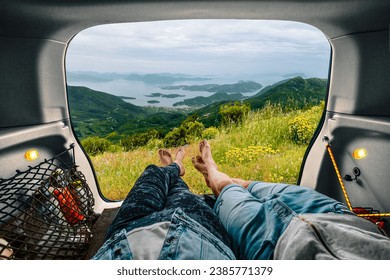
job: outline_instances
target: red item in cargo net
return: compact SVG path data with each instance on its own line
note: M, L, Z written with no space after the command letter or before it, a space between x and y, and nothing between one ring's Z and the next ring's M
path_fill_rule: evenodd
M67 187L63 187L65 188L57 188L53 190L53 193L59 202L59 203L61 210L69 224L73 225L76 224L84 219L84 215L82 215L79 207L74 197L70 191Z

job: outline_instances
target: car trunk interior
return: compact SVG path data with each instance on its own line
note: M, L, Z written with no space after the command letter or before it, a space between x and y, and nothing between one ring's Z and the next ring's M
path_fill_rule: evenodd
M121 201L109 201L102 196L91 161L83 150L73 130L67 100L65 59L68 46L75 35L86 28L105 23L147 21L174 19L270 19L300 21L315 26L327 36L332 48L328 95L326 106L320 125L306 153L298 184L310 187L343 202L345 198L324 141L324 136L329 139L341 176L351 175L352 180L343 180L352 206L372 208L383 213L390 212L389 172L390 162L389 142L390 138L390 79L389 21L390 7L387 1L207 1L91 1L40 1L34 2L18 0L2 3L0 22L0 88L0 184L12 178L18 178L41 161L27 161L24 154L33 147L39 150L39 160L50 159L65 152L65 159L76 165L83 174L94 199L89 229L93 233L86 237L89 248L79 258L90 258L103 242L106 229L120 205ZM13 219L24 222L17 210L9 210L16 201L26 201L33 193L13 185L17 189L0 192L0 226L8 223ZM368 155L363 159L353 159L354 149L364 148ZM354 170L357 166L361 173L355 177ZM385 229L390 230L389 221Z

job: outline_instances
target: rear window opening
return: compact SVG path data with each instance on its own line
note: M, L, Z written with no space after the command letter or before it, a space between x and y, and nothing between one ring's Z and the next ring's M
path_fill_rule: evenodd
M326 95L330 53L330 47L327 39L318 29L302 23L279 21L229 20L177 20L106 25L93 27L79 33L73 40L68 49L66 61L69 104L73 128L82 145L91 158L102 193L108 199L123 199L146 166L150 164L158 164L157 149L165 147L174 152L178 146L186 146L186 174L184 179L195 194L210 193L202 177L192 166L191 157L198 154L198 144L201 139L208 139L213 149L213 155L222 170L232 176L252 180L297 183L302 159L323 112Z

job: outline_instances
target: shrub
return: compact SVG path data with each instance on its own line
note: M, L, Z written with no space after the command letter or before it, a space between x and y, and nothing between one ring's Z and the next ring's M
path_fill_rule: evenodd
M156 129L152 129L148 131L149 132L135 134L124 138L120 141L122 146L123 146L126 151L130 151L135 149L139 147L147 145L148 142L159 137L159 133Z
M251 107L247 104L238 102L233 103L235 104L226 104L221 106L219 110L219 114L221 115L222 124L224 125L241 124L245 116L249 113Z
M214 139L218 133L220 131L215 127L211 127L204 129L202 132L202 139Z
M164 138L163 143L165 147L173 147L182 146L186 144L186 135L187 131L186 130L184 127L180 126L181 127L175 128L168 133L166 135Z
M151 139L147 144L147 146L146 144L147 149L152 150L157 150L164 147L164 144L162 139L158 139L156 137L155 139Z
M256 146L252 145L245 148L233 148L229 150L225 153L226 161L228 163L234 164L244 162L242 161L250 162L254 160L258 160L258 157L265 155L274 154L279 153L279 151L274 149L270 146Z
M204 125L200 122L196 121L184 121L181 126L185 128L186 132L187 140L192 140L201 137L202 133L204 129Z
M307 110L299 113L296 117L292 118L288 123L289 127L290 138L294 143L299 144L304 144L304 145L308 144L313 136L322 112L323 112L324 108L324 102L321 102L318 106L314 106Z
M91 156L95 156L95 155L103 153L107 151L110 151L112 144L109 140L95 136L94 137L90 137L86 138L81 141L81 144L86 152Z
M188 144L192 141L194 141L202 136L202 133L204 129L204 125L196 120L188 119L183 122L178 128L175 128L165 135L163 142L165 147L175 147L182 146Z
M309 143L313 135L318 124L318 120L313 113L314 110L309 110L305 112L300 114L293 118L288 122L289 128L290 138L294 143L299 144L303 144L305 145ZM318 107L312 107L316 109Z

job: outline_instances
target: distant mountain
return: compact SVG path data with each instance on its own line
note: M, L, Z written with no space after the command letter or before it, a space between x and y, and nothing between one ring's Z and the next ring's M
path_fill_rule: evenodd
M294 108L298 109L319 104L321 101L325 100L327 87L327 80L315 78L305 79L300 77L296 77L291 79L282 81L264 89L252 97L243 100L243 102L249 104L254 110L263 108L267 103L274 104L279 104L284 107ZM193 112L200 117L202 122L207 126L215 125L219 123L219 116L218 114L220 106L227 103L225 100L221 102L217 102L201 108Z
M318 104L326 98L327 80L315 78L304 79L301 77L295 77L282 83L278 83L260 95L246 99L245 102L250 104L252 109L258 109L263 107L268 102L272 104L278 104L284 107L289 106L296 108L302 108L309 105L309 106Z
M78 137L83 138L89 136L96 136L104 137L113 133L118 135L125 134L132 134L140 132L144 132L152 128L156 129L162 133L166 133L174 127L178 127L182 121L186 119L190 113L199 116L201 121L207 126L217 126L219 123L219 108L223 104L237 100L250 104L252 109L261 109L268 103L275 104L279 104L285 108L292 109L297 109L318 104L326 98L327 80L314 78L308 79L304 79L300 77L296 77L282 82L277 83L260 91L255 95L246 99L242 94L217 93L209 97L188 99L186 102L193 105L200 106L205 103L209 104L199 109L190 111L181 109L180 110L166 109L159 107L139 107L123 100L119 97L103 92L93 90L85 87L73 86L68 86L68 96L71 114L71 119L76 133Z
M230 84L225 84L221 85L217 84L193 85L163 86L164 87L160 87L165 90L179 90L177 89L192 91L201 91L214 92L237 93L244 93L253 92L261 89L262 85L258 83L251 81L239 81L238 83Z
M182 74L181 74L159 73L157 74L129 74L124 77L125 80L134 81L141 81L147 84L159 85L163 85L172 84L176 82L185 81L202 81L209 80L209 78L196 77L188 75Z
M258 92L258 93L251 97L256 97L260 96L264 94L273 88L283 83L284 83L290 79L285 79L283 80L282 80L278 82L271 85L269 85L261 89L262 90Z
M67 72L67 79L69 84L74 84L82 82L105 82L117 80L141 81L147 84L162 85L169 85L175 82L188 81L201 81L210 80L209 78L192 76L190 75L178 73L160 73L150 74L128 73L104 73L85 71L74 72Z
M288 73L281 76L284 78L290 78L299 77L297 76L304 78L308 77L303 73L301 72L297 72L295 73Z
M184 101L174 103L173 106L181 106L200 107L205 106L211 104L215 102L224 101L231 100L229 101L242 100L245 96L240 93L236 93L230 94L223 92L219 92L207 97L200 96L193 98L182 100Z
M89 71L78 71L74 72L67 72L67 80L69 84L72 84L80 82L107 82L115 80L123 79L124 75L123 74L113 73L101 73Z

